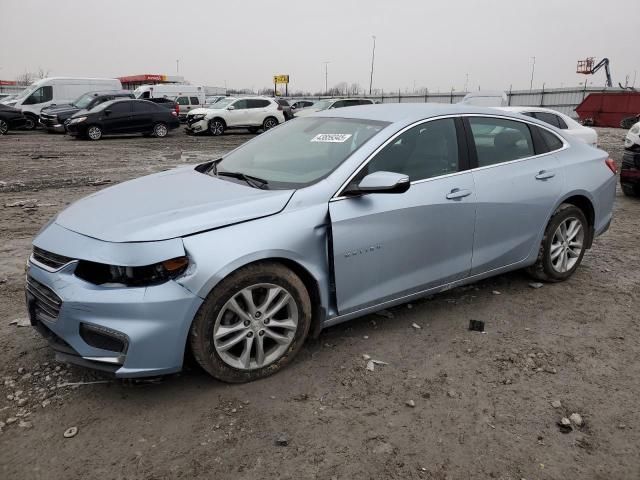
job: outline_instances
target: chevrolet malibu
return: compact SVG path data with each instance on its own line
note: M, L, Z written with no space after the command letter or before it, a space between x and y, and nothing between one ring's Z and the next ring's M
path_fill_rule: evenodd
M180 371L187 348L209 374L226 382L245 382L272 374L291 362L307 337L329 326L426 295L523 267L538 279L553 282L566 280L575 272L594 239L609 228L615 192L615 165L607 154L531 117L464 105L393 104L355 107L321 112L283 124L220 158L195 166L183 167L122 183L81 199L57 215L36 235L27 269L26 297L31 323L52 343L59 359L114 373L118 377L150 376Z

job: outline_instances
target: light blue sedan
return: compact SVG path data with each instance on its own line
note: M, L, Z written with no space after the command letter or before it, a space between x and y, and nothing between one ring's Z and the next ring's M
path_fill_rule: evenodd
M31 321L50 341L61 360L112 372L118 377L157 375L180 371L187 348L210 375L227 382L251 381L278 371L296 356L307 336L316 334L323 328L419 297L516 269L527 268L538 279L554 282L571 277L595 238L610 227L615 193L615 165L607 154L534 119L510 113L461 105L394 104L355 107L321 112L283 124L214 161L155 174L110 187L72 204L46 225L35 238L27 272L27 303Z

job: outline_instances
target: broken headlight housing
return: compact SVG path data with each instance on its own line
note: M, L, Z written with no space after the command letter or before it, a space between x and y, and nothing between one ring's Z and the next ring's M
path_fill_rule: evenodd
M195 114L189 116L191 120L195 121L199 121L204 119L205 117L205 115L203 114Z
M80 260L74 272L76 276L88 282L98 285L138 286L138 287L155 285L160 284L175 278L181 275L186 271L189 264L188 256L178 257L154 264L145 266L118 266Z

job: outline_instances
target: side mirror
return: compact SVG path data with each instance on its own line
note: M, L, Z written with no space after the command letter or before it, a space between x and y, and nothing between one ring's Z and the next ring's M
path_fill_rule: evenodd
M104 112L107 116L111 114L113 112L109 109L106 109Z
M230 110L235 110L235 108L232 104L231 106L227 107L227 110L232 111Z
M364 177L357 186L347 190L345 193L351 194L368 193L388 193L397 194L406 192L410 187L410 180L407 175L393 172L379 171L370 174Z

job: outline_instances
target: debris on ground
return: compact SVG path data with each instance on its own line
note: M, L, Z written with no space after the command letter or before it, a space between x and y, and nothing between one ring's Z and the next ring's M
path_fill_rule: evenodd
M416 323L414 321L411 326L415 329L422 329L422 327Z
M395 318L394 317L394 314L391 312L387 310L381 310L377 312L375 312L375 315L386 318L391 319Z
M561 408L562 406L562 404L560 400L555 400L551 402L551 406L554 408Z
M380 360L373 359L369 359L366 366L366 370L370 371L374 371L375 369L375 365L388 365L388 363Z
M497 290L493 290L492 293L494 295L501 295L501 292Z
M576 413L572 413L569 417L570 422L575 425L579 427L583 425L583 420L580 414Z
M484 332L485 323L484 321L476 320L470 320L469 323L469 330L472 331Z
M454 390L449 390L447 393L448 397L453 398L458 398L459 394Z
M562 417L560 421L556 422L559 428L562 433L568 433L572 431L571 421L567 418L566 417Z
M95 179L97 180L90 181L86 184L88 185L93 186L98 186L108 184L112 182L112 180L108 179Z
M65 430L63 434L64 438L72 438L76 436L78 432L78 427L72 426Z
M31 321L27 318L19 318L21 319L16 319L11 321L8 325L15 325L18 327L27 327L31 326Z
M406 405L412 408L414 408L416 405L414 400L408 400L404 403L406 403Z
M530 284L529 282L529 287L533 288L534 289L538 289L543 287L543 283L537 282L531 282Z
M276 439L274 443L278 446L288 446L289 442L289 440L286 434L279 434Z

